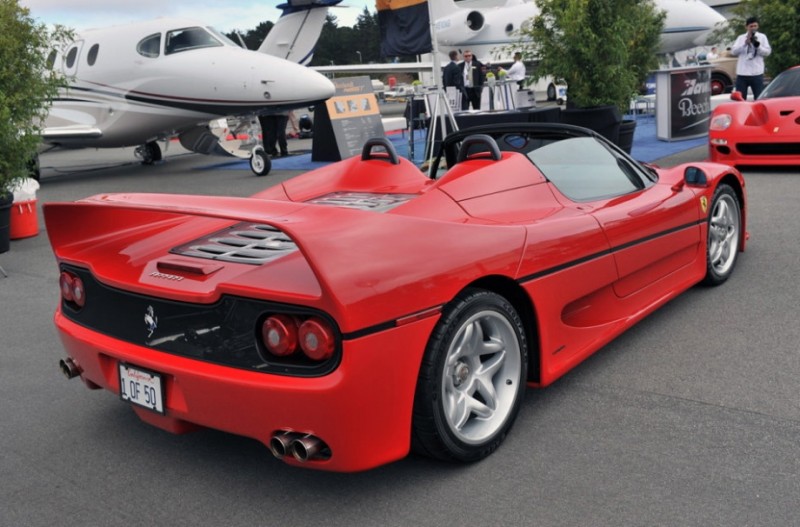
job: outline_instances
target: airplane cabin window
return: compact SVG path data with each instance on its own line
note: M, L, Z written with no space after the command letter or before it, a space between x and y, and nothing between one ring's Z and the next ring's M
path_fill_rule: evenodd
M146 37L137 44L137 51L140 55L151 58L158 57L160 53L161 39L161 34L157 33Z
M74 45L69 51L66 57L66 67L71 69L74 65L77 57L78 47Z
M193 27L189 28L184 28L167 32L166 40L165 55L196 49L223 46L223 43L212 34L205 29L200 27Z
M53 70L58 53L58 51L56 50L52 50L49 54L47 58L46 65L47 69Z
M94 44L90 49L87 55L87 62L89 66L93 66L95 64L97 57L99 49L99 44Z

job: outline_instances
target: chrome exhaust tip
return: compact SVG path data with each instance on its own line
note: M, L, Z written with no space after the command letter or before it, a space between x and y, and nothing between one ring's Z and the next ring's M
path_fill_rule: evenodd
M59 367L62 373L67 379L71 379L80 375L81 374L81 370L77 363L72 359L72 358L68 357L59 361Z
M308 435L295 439L290 446L292 456L298 461L303 463L315 458L319 455L323 448L324 444L320 439L310 435Z
M277 433L272 436L268 445L271 452L277 459L282 459L290 453L291 443L301 435L293 432L283 431Z

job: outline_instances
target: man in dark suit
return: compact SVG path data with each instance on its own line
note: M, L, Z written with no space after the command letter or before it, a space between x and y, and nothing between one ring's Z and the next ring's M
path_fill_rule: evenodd
M480 109L481 94L485 78L484 65L474 57L470 50L465 50L463 54L464 61L459 64L459 68L464 82L466 96L462 100L462 110L468 110L470 103L473 109L478 110Z
M466 97L464 86L464 79L462 71L457 63L458 55L457 51L454 50L449 52L450 61L443 69L443 85L446 91L446 87L455 87L457 91L461 93L461 100L463 101Z

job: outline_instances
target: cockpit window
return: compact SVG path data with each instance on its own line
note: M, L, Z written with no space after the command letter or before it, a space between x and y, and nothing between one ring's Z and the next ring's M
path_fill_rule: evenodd
M137 46L137 52L145 57L154 58L159 56L160 52L161 38L161 34L157 33L146 37L139 42Z
M192 27L169 31L166 35L166 46L165 53L167 55L194 49L223 46L223 43L215 36L208 32L205 28L197 27Z
M96 62L99 50L99 44L94 44L90 49L87 55L87 62L89 66L93 66Z
M70 49L67 54L66 59L66 67L71 69L74 65L77 57L78 47L76 46Z

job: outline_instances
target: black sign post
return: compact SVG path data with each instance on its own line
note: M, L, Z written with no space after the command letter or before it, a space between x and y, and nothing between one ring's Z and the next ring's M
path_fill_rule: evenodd
M360 154L364 144L368 139L385 136L377 99L374 94L371 82L368 76L333 79L336 90L335 95L326 101L324 105L320 105L315 108L313 130L312 161L338 161Z

